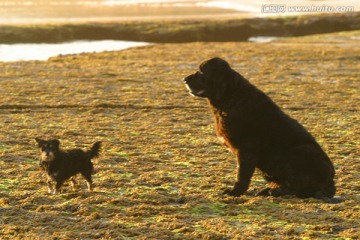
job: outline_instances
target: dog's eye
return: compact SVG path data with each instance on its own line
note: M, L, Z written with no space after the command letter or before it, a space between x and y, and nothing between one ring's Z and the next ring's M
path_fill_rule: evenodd
M199 78L200 77L204 74L200 71L197 71L195 75L195 76Z

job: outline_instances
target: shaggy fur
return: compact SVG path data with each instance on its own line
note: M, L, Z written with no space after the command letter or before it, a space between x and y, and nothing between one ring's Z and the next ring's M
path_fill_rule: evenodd
M47 181L49 192L54 194L58 193L64 182L66 180L70 179L73 187L73 189L76 183L74 176L79 173L84 177L87 182L88 190L92 192L92 181L93 165L90 159L97 157L99 153L101 142L94 143L90 150L86 151L79 149L74 149L66 151L59 149L60 142L56 139L46 141L38 138L35 138L36 142L38 143L38 147L41 149L41 153L40 166L46 171L47 175ZM52 183L52 180L56 182L55 189Z
M219 58L214 58L204 62L200 66L200 70L184 79L186 85L192 96L207 98L215 117L215 124L216 132L221 141L236 155L238 164L237 173L237 180L233 188L225 191L226 195L239 196L245 193L248 188L255 169L259 168L268 182L269 186L258 193L258 195L266 195L279 196L287 194L293 194L301 198L313 197L331 202L336 190L333 179L335 174L333 165L329 158L309 132L299 123L284 113L268 96L258 89L242 76L231 68L227 62Z

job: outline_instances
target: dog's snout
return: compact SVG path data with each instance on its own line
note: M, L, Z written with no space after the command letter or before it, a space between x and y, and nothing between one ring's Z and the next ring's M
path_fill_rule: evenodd
M189 83L193 78L194 80L195 74L192 74L188 76L183 79L183 80L185 83Z

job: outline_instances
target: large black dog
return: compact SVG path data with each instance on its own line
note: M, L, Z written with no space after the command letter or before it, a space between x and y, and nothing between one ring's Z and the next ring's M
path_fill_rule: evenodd
M80 149L73 149L65 151L59 148L60 141L56 139L48 140L43 140L39 138L35 138L39 148L41 156L40 165L47 173L47 181L49 193L58 193L63 184L66 180L70 179L70 180L74 189L76 182L74 178L76 174L80 173L85 179L87 183L88 188L89 192L93 190L92 181L93 165L90 159L97 157L101 146L101 142L96 142L88 151L84 151ZM56 182L55 189L53 186L52 181Z
M335 202L334 195L336 190L333 179L335 173L333 165L329 158L316 141L301 124L287 115L264 93L258 89L242 76L230 67L227 62L219 58L214 58L204 62L200 66L200 70L184 79L186 85L192 96L207 98L215 116L216 132L221 141L236 155L238 164L237 175L237 180L233 189L226 190L225 193L232 196L241 196L248 188L255 169L260 169L269 183L268 187L259 192L258 195L275 196L281 196L287 194L292 194L302 198L314 197L329 202Z

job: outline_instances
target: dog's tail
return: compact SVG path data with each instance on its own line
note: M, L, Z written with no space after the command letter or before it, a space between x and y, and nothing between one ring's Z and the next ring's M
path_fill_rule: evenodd
M97 142L95 142L91 148L89 148L91 149L87 151L87 153L90 159L95 158L93 157L97 157L99 156L99 152L101 147L101 142L99 141Z

